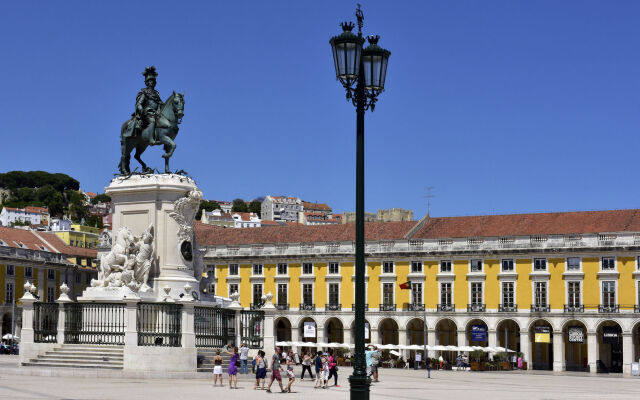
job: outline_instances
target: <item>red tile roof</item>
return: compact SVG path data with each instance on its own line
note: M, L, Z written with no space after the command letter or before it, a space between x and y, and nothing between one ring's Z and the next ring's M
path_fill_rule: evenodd
M626 210L594 211L523 214L452 217L429 218L425 223L411 238L445 238L468 237L490 237L553 234L567 234L633 231L640 232L640 209Z
M97 250L93 249L69 246L54 233L46 232L37 232L30 230L5 227L0 227L0 238L7 246L15 248L26 248L32 250L45 251L64 254L68 256L77 256L97 258ZM19 246L21 242L25 247Z
M96 259L97 257L97 249L86 248L82 247L71 246L67 244L59 237L55 233L45 232L38 232L43 238L58 250L58 252L62 253L68 256L75 256L86 257Z
M323 225L304 225L296 223L279 227L275 229L270 227L247 229L227 229L220 227L208 225L196 222L195 227L198 242L203 245L243 244L266 243L326 242L331 241L355 241L355 224ZM402 238L416 222L401 222L367 223L365 227L365 235L367 240L385 240Z
M640 232L640 209L626 210L546 213L457 217L447 217L425 218L421 221L389 222L369 222L365 224L365 240L390 240L407 238L418 239L427 239L469 237L489 237L557 234L600 233L611 232ZM293 223L274 229L267 227L248 230L232 230L196 223L195 228L199 243L206 245L314 242L345 241L355 240L355 224L325 225L304 225ZM269 221L263 221L264 226L272 223Z
M30 206L26 206L24 210L26 211L24 212L37 213L48 213L49 211L47 207L40 207Z

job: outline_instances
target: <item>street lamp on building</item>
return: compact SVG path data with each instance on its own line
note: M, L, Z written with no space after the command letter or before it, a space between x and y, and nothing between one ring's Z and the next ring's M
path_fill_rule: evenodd
M369 399L369 388L370 382L366 372L365 349L365 290L364 223L364 114L367 109L374 110L378 95L384 90L387 66L390 52L378 46L379 36L368 36L369 46L363 49L365 41L362 34L363 14L358 4L356 14L358 29L357 35L351 31L355 26L351 21L340 24L344 32L330 40L333 54L336 76L346 90L346 96L356 107L357 118L356 181L356 237L355 260L355 320L354 327L355 351L353 375L349 376L351 400Z

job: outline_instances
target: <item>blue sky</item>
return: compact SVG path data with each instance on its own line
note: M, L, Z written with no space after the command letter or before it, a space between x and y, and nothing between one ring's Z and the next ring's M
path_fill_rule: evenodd
M84 190L101 192L118 168L120 127L133 110L136 92L144 85L141 73L146 65L155 65L159 71L158 88L164 99L174 90L185 92L185 114L171 168L189 171L209 199L251 198L265 194L292 195L329 204L338 212L354 210L355 154L355 109L345 101L343 89L335 80L328 38L340 32L339 21L354 20L355 1L160 1L146 2L26 1L5 3L0 18L0 77L4 94L0 99L2 149L0 170L42 170L67 173L79 180ZM361 1L365 17L364 34L380 34L380 44L391 51L386 90L380 97L376 111L366 115L366 210L396 207L413 209L418 218L426 213L426 186L434 186L433 216L627 208L639 208L638 149L640 142L640 35L638 29L640 1L574 1ZM162 168L161 149L156 147L142 155L151 166Z

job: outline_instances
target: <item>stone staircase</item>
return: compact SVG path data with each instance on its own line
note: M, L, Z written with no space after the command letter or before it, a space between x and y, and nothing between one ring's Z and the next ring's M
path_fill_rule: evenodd
M89 368L110 369L119 370L123 369L123 346L94 345L78 345L65 344L55 348L51 351L47 351L45 355L40 355L36 358L22 363L23 366L77 368Z
M213 358L216 354L216 349L197 348L197 353L198 359L202 361L198 364L197 372L213 372ZM221 352L223 373L226 377L226 372L228 367L231 356Z

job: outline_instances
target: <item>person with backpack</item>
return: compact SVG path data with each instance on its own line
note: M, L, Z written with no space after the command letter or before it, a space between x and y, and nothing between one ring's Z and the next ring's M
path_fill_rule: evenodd
M254 390L256 390L260 384L260 380L262 381L261 390L265 390L266 367L267 367L265 357L265 352L259 349L258 354L254 360L257 368L256 377L256 381L254 386Z
M318 388L323 385L322 384L322 376L321 374L323 366L322 353L321 351L318 351L314 361L316 374L316 379L314 388Z

